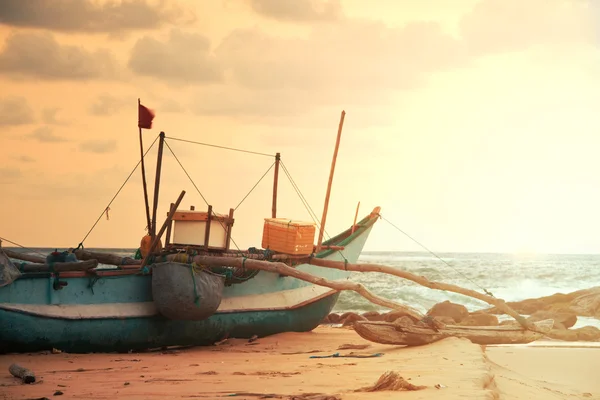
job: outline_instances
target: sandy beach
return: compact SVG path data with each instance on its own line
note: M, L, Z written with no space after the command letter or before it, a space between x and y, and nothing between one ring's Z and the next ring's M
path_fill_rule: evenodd
M214 399L232 397L239 399L278 398L325 399L389 399L392 392L384 391L365 393L357 390L373 386L386 371L395 371L410 384L426 388L401 393L402 398L411 399L600 399L600 383L595 376L599 366L598 348L581 343L555 346L561 342L539 342L529 346L500 346L483 348L464 339L451 338L427 346L410 348L369 343L347 328L320 327L312 332L280 334L250 342L243 340L231 340L218 346L126 354L69 354L61 353L11 354L0 357L0 399L38 399L42 398L87 399L188 399L199 398ZM17 363L36 372L37 382L26 386L8 373L8 366ZM316 356L331 356L337 353L338 357L310 358Z

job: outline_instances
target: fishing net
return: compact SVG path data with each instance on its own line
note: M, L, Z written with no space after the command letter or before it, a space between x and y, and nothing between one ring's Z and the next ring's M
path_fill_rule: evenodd
M167 318L179 320L203 320L214 314L221 303L225 277L200 268L187 264L172 262L165 262L152 265L152 293L154 302L159 312Z
M2 287L10 284L20 276L21 274L19 270L2 250L0 250L0 287Z

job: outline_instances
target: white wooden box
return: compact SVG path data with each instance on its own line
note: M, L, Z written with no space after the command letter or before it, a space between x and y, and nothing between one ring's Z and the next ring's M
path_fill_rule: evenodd
M205 242L206 228L208 220L208 213L201 211L176 211L173 216L172 243L178 245L204 246ZM228 231L233 223L233 220L229 221L229 216L227 215L213 213L211 217L208 246L209 248L218 249L228 249Z

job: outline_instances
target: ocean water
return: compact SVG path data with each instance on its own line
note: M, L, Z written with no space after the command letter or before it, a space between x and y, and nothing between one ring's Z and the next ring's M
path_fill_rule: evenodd
M510 301L516 301L550 295L557 293L567 293L600 285L600 255L536 255L472 253L437 253L443 261L428 253L422 252L363 252L358 262L382 264L398 268L434 281L449 283L481 292L485 289L491 292L495 297ZM433 290L394 276L376 273L354 273L349 280L362 284L375 294L415 308L424 313L435 304L447 300L464 305L471 311L490 307L487 303L455 293ZM373 304L354 292L343 292L333 310L338 313L349 311L360 313L368 311L389 311L384 308ZM107 249L90 249L124 256L133 256L136 249ZM575 327L590 325L600 328L600 320L586 317L579 317ZM36 252L14 249L25 253L46 255L55 249L31 249ZM500 319L510 319L511 317L500 316Z
M445 253L437 254L445 263L429 253L387 252L363 252L358 262L383 264L401 269L434 281L449 283L481 292L484 287L496 297L509 301L516 301L550 295L558 292L567 293L600 285L600 255L528 255L465 253ZM461 304L473 311L490 307L487 303L460 294L430 289L397 277L375 273L355 273L349 280L362 284L375 294L408 305L425 312L435 304L447 300ZM334 312L346 312L385 311L385 309L369 302L355 292L343 292L334 308ZM588 325L600 327L600 321L594 318L578 317L577 327Z

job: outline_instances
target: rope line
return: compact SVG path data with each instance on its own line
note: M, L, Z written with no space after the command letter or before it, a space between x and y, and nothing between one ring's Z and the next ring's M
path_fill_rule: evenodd
M235 212L239 207L253 191L260 183L263 179L271 170L275 164L275 161L269 168L261 177L258 181L252 188L244 197L238 204L234 209Z
M119 194L131 177L141 163L142 160L154 145L159 137L158 135L146 151L141 159L137 163L129 175L108 204L104 209L96 221L84 237L80 242L81 246L83 243L91 233L103 216L105 215L106 211L110 206Z
M34 253L45 257L46 255L34 250L21 245L17 243L2 237L0 237L0 241L5 241L16 246Z
M200 191L191 177L171 148L165 139L164 143L167 147L184 172L190 181L201 197L207 206L209 206L208 202L204 196Z
M270 154L252 151L234 148L223 146L194 141L183 139L171 137L165 137L171 140L179 141L194 144L200 145L217 148L245 153L270 157L275 157L274 155Z
M290 172L285 166L281 160L280 162L283 170L291 184L294 189L305 207L311 218L317 225L319 227L321 226L321 222L316 214L302 193L292 177ZM332 238L325 229L324 232L328 239Z
M203 199L207 206L209 206L208 202L195 183L181 162L175 154L172 149L169 145L165 139L164 143L167 147L184 172L198 193ZM240 254L243 254L242 250L239 247L231 235L230 238L231 241L237 249ZM224 230L227 230L225 226L222 221L221 222L218 218L216 219ZM217 217L216 211L212 210L212 214Z
M320 222L318 218L310 206L297 185L293 179L291 175L281 160L280 164L293 189L295 190L301 201L308 213L310 217L316 224L320 226Z
M455 268L446 261L415 239L408 234L383 216L383 215L379 214L379 216L393 227L413 241L424 249L428 252L433 256L452 269L458 274L464 278L469 281L474 285L478 287L489 296L494 297L492 293L485 288L474 281L466 275Z
M307 210L310 216L320 230L321 222L316 215L308 202L293 179L291 175L288 170L280 159L280 164L284 172L288 178L294 189L300 198L300 199ZM348 261L344 254L341 250L336 250L347 264ZM327 237L327 239L331 239L331 237L325 229L322 230Z

